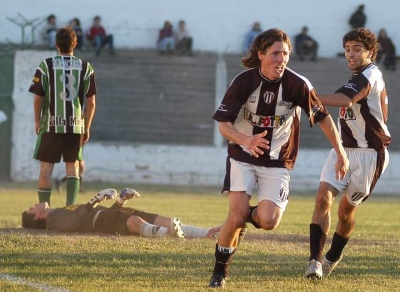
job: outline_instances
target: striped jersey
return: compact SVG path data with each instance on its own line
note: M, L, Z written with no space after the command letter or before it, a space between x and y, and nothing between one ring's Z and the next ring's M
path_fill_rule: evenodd
M344 147L355 148L372 148L379 152L391 143L391 137L386 123L387 117L383 112L381 101L384 101L387 105L388 99L382 73L376 65L370 64L360 72L354 73L346 84L336 91L344 94L350 98L354 98L362 96L362 99L355 103L350 107L341 107L339 110L338 123L338 127Z
M57 55L57 56L43 60L37 68L31 85L28 91L44 98L42 105L39 131L43 132L84 134L84 119L85 103L86 97L96 95L96 88L94 70L90 64L74 56L65 56Z
M219 122L231 122L238 131L250 136L267 130L267 134L264 138L270 141L270 150L264 150L264 154L256 158L252 156L241 146L231 142L228 143L228 155L233 159L251 164L269 167L280 167L293 169L298 152L300 132L300 125L301 109L303 109L309 118L311 126L325 118L329 113L316 97L316 91L307 79L287 67L281 78L275 81L270 81L263 76L258 68L246 70L234 78L213 118Z

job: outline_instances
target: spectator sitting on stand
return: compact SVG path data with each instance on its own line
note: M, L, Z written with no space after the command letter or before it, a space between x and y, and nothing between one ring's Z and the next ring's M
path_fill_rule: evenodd
M304 60L305 55L311 55L311 60L316 62L317 58L318 44L313 38L308 35L308 27L304 26L301 31L302 32L295 36L295 51L298 56L299 56L301 61L305 61Z
M259 22L254 22L254 23L250 31L246 34L244 48L244 52L248 52L247 51L250 47L253 41L256 37L261 31L261 27Z
M394 44L391 38L387 36L387 34L386 30L382 28L379 32L378 37L379 48L378 51L376 60L378 64L382 61L384 68L388 70L396 70L396 49Z
M95 16L93 20L93 24L91 28L89 30L87 36L88 40L94 45L96 52L96 56L99 56L101 50L104 46L108 45L108 49L110 54L113 55L114 53L113 35L109 34L107 35L105 30L103 26L101 24L101 20L100 16Z
M172 25L170 21L165 21L164 24L163 29L162 27L159 31L159 35L158 39L157 44L160 54L166 54L164 53L170 54L174 51L175 47L175 42L174 33Z
M192 36L191 38L187 29L186 30L186 25L184 20L180 20L178 29L175 35L176 39L176 48L179 54L182 55L187 55L192 56L192 45L193 41Z
M77 18L73 18L70 22L69 24L75 32L77 39L77 44L76 49L81 50L83 49L83 35L84 37L83 31L80 25L80 20Z
M42 33L42 39L46 41L46 45L48 49L52 49L50 50L56 49L56 34L58 29L56 23L56 18L54 14L52 14L47 17L47 23L45 27L43 28Z

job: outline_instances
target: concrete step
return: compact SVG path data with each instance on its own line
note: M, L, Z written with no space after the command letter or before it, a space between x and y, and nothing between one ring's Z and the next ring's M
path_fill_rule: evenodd
M215 110L215 72L218 54L195 52L194 57L169 55L159 55L156 50L118 50L113 57L105 51L97 58L93 52L79 52L75 54L90 62L95 67L98 88L97 109L92 131L92 140L105 142L150 143L200 145L212 145L214 123L211 118ZM294 58L290 60L289 67L308 78L320 94L332 93L348 80L350 73L344 58L319 59L317 62L301 61ZM400 150L400 141L396 134L400 129L400 117L397 113L400 108L400 100L396 98L400 88L399 71L386 71L384 74L390 99L389 126L393 139L390 149ZM309 127L305 114L303 114L302 122L301 145L306 148L327 148L329 144L319 129L313 129ZM239 73L245 69L241 65L242 55L221 55L227 64L228 74L228 84ZM336 120L338 110L334 108L328 108Z

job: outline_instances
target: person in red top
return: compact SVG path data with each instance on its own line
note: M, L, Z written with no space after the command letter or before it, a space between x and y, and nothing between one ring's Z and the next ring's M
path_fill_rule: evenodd
M99 56L101 50L104 46L108 45L108 49L110 54L113 55L114 53L113 35L111 34L107 35L105 30L103 26L101 24L101 20L100 16L95 16L93 20L93 24L91 28L89 30L87 34L87 37L90 42L94 45L96 52L96 56Z
M170 21L165 21L164 24L163 29L162 27L159 31L159 36L157 41L157 45L159 50L159 53L163 55L164 54L166 53L171 55L175 48L175 43L174 32L173 27Z

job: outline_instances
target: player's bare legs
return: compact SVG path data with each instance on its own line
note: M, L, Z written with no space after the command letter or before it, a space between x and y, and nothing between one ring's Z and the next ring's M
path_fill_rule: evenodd
M321 279L323 275L321 261L322 263L322 255L326 240L328 234L331 226L331 207L338 192L338 191L329 184L325 182L321 182L316 197L314 211L310 226L310 254L308 266L305 275L307 278L314 279Z
M231 247L236 248L238 242L238 238L241 228L243 228L246 222L248 214L250 197L244 192L229 192L229 211L227 219L221 228L219 237L218 241L218 245L224 247Z
M330 228L331 224L331 207L334 201L334 200L338 193L338 191L329 184L325 182L321 182L316 196L314 212L313 214L311 224L318 224L321 228L323 233L325 234L329 233Z
M274 202L268 200L264 200L259 202L256 209L249 215L255 223L265 230L271 230L275 228L279 225L283 215L283 210L277 206Z
M218 287L223 288L225 284L225 280L228 274L228 266L232 259L238 245L241 230L245 225L248 217L250 196L243 192L231 192L229 194L229 211L228 216L224 224L222 225L215 251L215 264L212 276L209 283L209 287Z
M350 237L355 227L355 213L357 208L353 206L348 202L347 197L343 195L339 204L338 214L339 220L337 225L336 232L341 236L346 238Z
M338 214L339 220L336 229L336 231L333 236L332 243L330 248L322 260L322 269L324 275L329 275L335 268L341 260L343 256L343 249L347 244L355 226L355 215L356 207L350 204L347 199L346 195L343 195L339 204Z
M54 167L54 164L41 161L40 164L40 170L38 182L38 190L39 202L46 202L50 204L51 188L51 179Z
M329 184L325 182L321 182L316 196L314 211L311 222L310 227L310 261L315 260L321 263L323 249L325 244L327 233L328 235L331 225L331 207L338 192L338 191Z
M51 189L51 178L54 167L54 164L41 161L40 164L40 171L38 183L38 188L41 189Z

